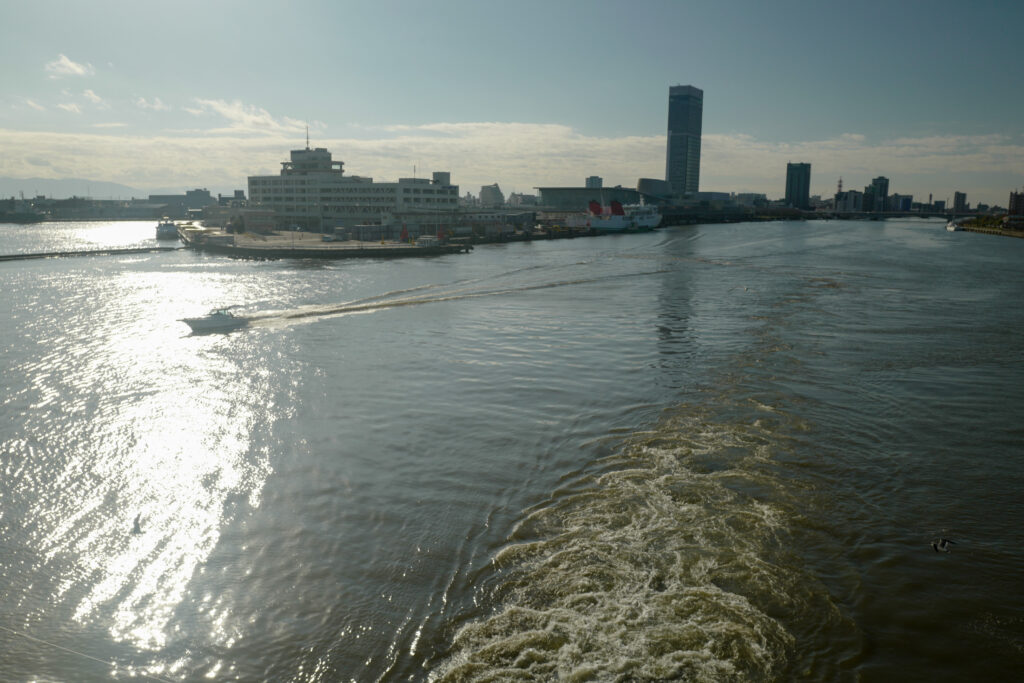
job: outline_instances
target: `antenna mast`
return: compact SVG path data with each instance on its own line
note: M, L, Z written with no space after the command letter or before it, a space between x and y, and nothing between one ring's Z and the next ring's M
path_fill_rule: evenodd
M309 128L307 123L306 128L306 148L307 152L310 148L309 143Z

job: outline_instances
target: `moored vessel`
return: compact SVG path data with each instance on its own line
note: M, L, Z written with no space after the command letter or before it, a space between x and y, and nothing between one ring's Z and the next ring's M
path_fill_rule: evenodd
M658 208L654 206L642 204L625 207L619 202L613 200L608 206L604 206L596 201L590 201L587 213L568 217L566 221L567 228L588 228L597 232L626 232L651 230L659 225L661 218Z
M174 239L178 238L178 232L176 224L170 221L165 220L160 222L157 226L156 231L156 239Z

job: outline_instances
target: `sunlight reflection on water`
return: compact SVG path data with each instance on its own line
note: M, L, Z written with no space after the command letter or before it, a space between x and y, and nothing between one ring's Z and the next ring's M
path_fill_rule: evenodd
M169 625L195 574L218 543L229 497L240 496L256 507L269 467L265 454L252 453L251 435L273 418L275 407L269 395L267 369L246 369L244 354L225 354L226 337L189 337L185 326L175 321L191 300L216 298L218 280L179 273L127 273L91 293L104 302L77 326L75 338L52 339L52 351L29 368L53 367L34 376L34 409L40 412L40 431L52 425L62 430L54 446L65 453L59 467L48 472L55 485L51 495L42 495L29 515L54 522L39 538L43 564L65 568L54 600L71 602L74 620L106 624L113 638L151 651L167 646ZM175 299L160 301L159 291L175 291ZM138 515L142 533L133 533L133 519Z

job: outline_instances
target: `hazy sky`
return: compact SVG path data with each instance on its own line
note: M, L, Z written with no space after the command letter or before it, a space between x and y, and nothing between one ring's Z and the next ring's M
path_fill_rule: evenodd
M247 175L276 173L290 150L304 147L307 121L313 147L327 147L351 174L386 180L447 169L463 193L497 181L506 193L550 185L582 185L586 175L603 175L606 185L635 186L638 177L663 178L668 87L679 83L705 90L700 190L764 192L771 198L783 196L787 160L812 163L811 194L832 195L841 176L846 188L861 189L879 174L890 178L890 191L940 199L965 190L969 201L1006 204L1009 191L1024 185L1024 99L1020 47L1024 2L863 0L857 3L744 0L708 2L519 0L515 2L463 1L123 2L34 2L5 2L0 20L0 176L103 179L145 189L245 189Z

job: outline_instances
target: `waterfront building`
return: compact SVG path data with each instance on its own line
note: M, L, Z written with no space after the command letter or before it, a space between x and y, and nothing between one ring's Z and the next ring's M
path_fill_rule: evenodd
M733 195L728 192L705 191L697 193L696 198L700 203L710 203L727 204L733 202Z
M933 204L933 211L938 212L944 212L946 208L946 204L945 200L936 200Z
M585 211L591 201L595 201L604 206L608 206L613 200L625 205L640 203L642 195L636 190L617 186L597 189L581 187L537 187L540 197L540 204L545 210L568 211ZM648 203L654 203L653 198L649 201L645 198Z
M585 188L597 189L601 188L603 184L603 178L599 176L589 176L585 181Z
M869 185L864 188L864 192L862 194L862 210L866 212L870 212L875 210L876 194L876 189L874 185Z
M668 198L671 194L671 187L667 181L658 179L643 178L639 178L637 184L637 190L641 195L645 195L652 198Z
M886 211L888 206L888 200L889 180L884 177L880 176L875 178L871 181L871 185L865 187L863 203L863 210L867 212L876 211Z
M522 193L514 193L514 192L509 195L507 202L508 206L513 208L534 207L538 205L538 199L536 195L530 195Z
M809 193L811 169L811 163L787 163L785 198L786 204L792 207L807 210L809 206Z
M895 194L890 195L888 201L888 210L892 212L910 212L913 205L913 196L894 193Z
M491 208L504 206L505 202L505 198L498 184L494 184L481 187L479 198L480 207Z
M1020 216L1024 215L1024 190L1020 192L1011 191L1009 198L1008 210L1007 214L1015 216Z
M370 177L345 175L342 161L333 161L331 152L323 148L307 148L300 150L291 150L290 161L283 162L279 176L248 176L248 189L251 205L275 211L279 226L297 225L307 230L324 231L367 224L379 224L394 212L411 211L441 214L454 212L458 207L458 186L451 185L449 172L435 172L431 180L423 178L401 178L396 182L376 182Z
M666 180L676 195L691 195L699 192L699 181L703 100L703 90L689 85L670 86L669 95L666 160Z
M872 184L876 189L877 195L884 201L887 199L889 190L889 179L880 175L872 180Z
M233 195L222 195L218 192L217 199L217 204L220 206L227 206L240 207L245 205L246 199L244 190L234 190Z
M740 206L756 207L765 206L769 204L766 194L760 193L736 193L733 197L734 202Z
M864 194L855 190L837 192L835 196L835 211L842 213L852 213L864 211Z
M198 211L208 206L216 205L218 202L207 189L195 189L176 195L149 195L146 203L165 206L162 215L169 218L186 218L190 211Z
M954 194L954 200L953 211L957 213L967 212L968 208L966 200L966 193L956 191Z

